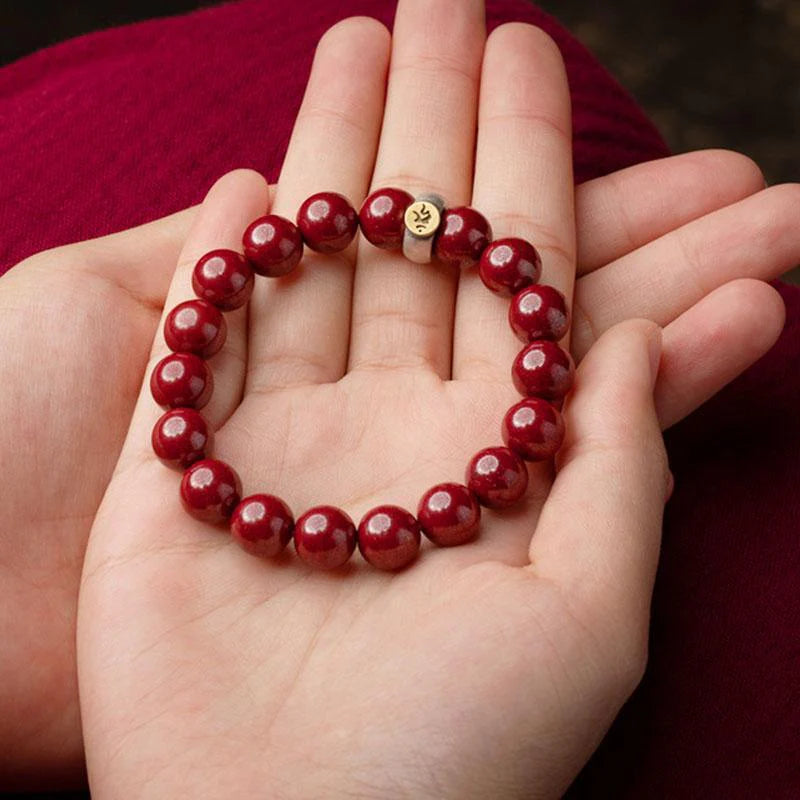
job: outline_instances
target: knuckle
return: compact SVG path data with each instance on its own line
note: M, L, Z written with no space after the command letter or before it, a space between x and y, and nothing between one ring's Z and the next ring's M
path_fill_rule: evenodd
M559 268L564 267L571 271L574 267L576 256L574 243L566 241L548 226L535 223L529 214L511 211L498 211L490 214L493 230L502 231L502 236L519 236L530 241L541 255L552 257L548 259L543 257L543 261L554 260L558 262Z
M266 353L259 357L258 362L251 370L247 391L251 394L268 395L296 386L312 383L321 383L334 381L339 377L340 366L315 353L301 350L286 350Z
M413 194L424 192L431 192L446 198L452 194L445 185L432 178L409 171L395 171L387 175L381 175L374 183L374 188L386 186L395 186L403 188Z
M318 134L330 138L337 138L348 133L363 134L368 132L367 128L360 122L360 118L355 110L351 110L326 106L320 103L313 103L303 108L297 115L297 120L303 125L317 123L320 129Z
M479 78L477 73L466 63L462 57L445 53L423 52L415 55L413 61L397 64L391 70L397 74L408 72L412 73L412 77L416 73L426 76L429 81L455 78L466 81L477 92Z

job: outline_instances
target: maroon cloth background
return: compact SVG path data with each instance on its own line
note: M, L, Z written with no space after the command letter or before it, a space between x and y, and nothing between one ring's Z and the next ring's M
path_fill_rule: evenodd
M660 798L786 798L800 796L800 608L798 601L800 505L800 422L797 399L800 393L800 291L782 286L790 320L780 342L766 358L667 436L677 487L669 507L655 596L650 664L645 679L570 792L569 797ZM372 0L247 0L189 15L91 34L47 49L0 69L0 273L34 251L128 227L198 202L215 178L230 168L249 166L276 180L318 37L336 20L355 13L371 14L391 26L394 4ZM665 145L632 101L580 45L549 18L523 0L489 0L489 28L509 19L538 23L556 38L566 58L574 104L576 178L580 181L667 153Z

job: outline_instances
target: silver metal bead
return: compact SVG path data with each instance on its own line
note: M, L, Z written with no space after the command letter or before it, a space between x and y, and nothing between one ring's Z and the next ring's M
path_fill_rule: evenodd
M414 263L425 264L431 262L434 237L440 225L445 207L444 199L433 193L426 193L418 196L407 208L404 217L405 227L402 246L404 256Z

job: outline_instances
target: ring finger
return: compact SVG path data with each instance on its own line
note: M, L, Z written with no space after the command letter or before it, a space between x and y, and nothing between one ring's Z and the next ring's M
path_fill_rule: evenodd
M529 240L542 255L544 282L554 286L571 299L575 269L575 237L570 98L563 61L555 43L539 29L525 23L510 23L497 28L488 39L483 64L473 202L491 221L495 239L512 236ZM521 346L507 324L508 300L493 294L482 283L475 269L462 275L457 300L454 341L453 378L510 383L509 365Z

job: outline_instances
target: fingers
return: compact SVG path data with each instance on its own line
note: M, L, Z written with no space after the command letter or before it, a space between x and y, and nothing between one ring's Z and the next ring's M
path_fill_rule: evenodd
M636 637L645 636L648 610L659 550L663 508L668 486L666 455L653 400L653 390L660 354L660 330L651 322L634 320L618 325L603 336L579 368L574 392L567 409L567 439L561 454L558 474L542 511L530 548L531 570L559 584L572 606L603 617L601 623L616 622L625 630L634 627ZM594 634L602 636L601 628L593 628Z
M120 462L153 458L150 446L150 431L160 412L150 394L149 381L152 368L169 351L163 339L163 323L166 316L178 303L194 298L191 281L192 270L200 256L212 249L227 248L241 252L241 234L249 221L263 211L268 201L267 185L262 176L250 170L236 170L221 177L212 187L197 212L180 255L166 299L163 313ZM247 354L246 322L247 306L232 312L226 312L227 338L222 350L209 361L214 377L214 394L202 413L217 430L240 402L244 379Z
M685 312L664 329L663 355L655 395L658 414L663 429L668 428L693 411L766 353L773 345L782 331L785 319L785 308L780 294L767 284L757 280L743 279L730 282L716 289Z
M381 121L390 38L387 29L377 21L366 17L354 17L340 22L327 31L318 44L307 88L297 117L274 198L273 213L292 219L307 196L323 190L344 194L357 209L364 198L374 162ZM294 385L338 380L345 371L348 348L353 265L356 247L355 243L338 255L323 255L306 249L304 259L295 271L282 279L258 280L250 306L250 357L246 389L263 391Z
M578 275L591 272L689 222L762 190L765 186L762 172L752 160L742 154L721 150L707 150L683 154L637 165L585 183L576 188Z
M543 259L543 282L553 285L570 297L574 279L575 255L570 100L564 65L556 44L538 28L513 22L494 30L487 42L483 66L473 203L492 223L494 239L515 235L533 242ZM462 275L458 291L454 337L453 378L508 381L508 365L521 347L507 325L508 300L495 295L483 285L475 269Z
M394 24L391 64L380 145L371 189L392 185L412 193L433 192L441 195L449 207L470 203L478 83L485 32L483 0L399 0ZM453 310L458 275L454 270L435 263L416 265L406 260L401 254L379 250L362 239L355 281L349 370L388 366L429 367L443 377L450 375Z
M646 317L664 327L714 289L734 279L747 277L765 280L777 277L800 262L800 237L797 224L797 209L800 204L800 184L787 184L770 188L688 224L580 279L577 285L574 307L572 351L577 360L585 354L596 337L613 325L627 318Z

